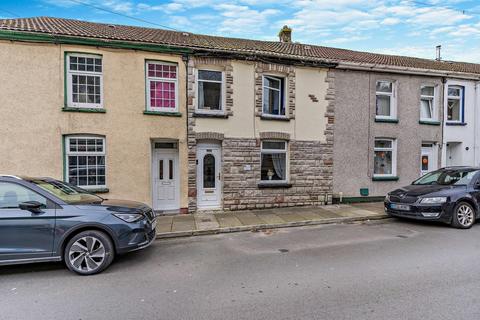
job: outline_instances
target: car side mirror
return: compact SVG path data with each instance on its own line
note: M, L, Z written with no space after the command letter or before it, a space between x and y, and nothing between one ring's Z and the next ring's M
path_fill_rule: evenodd
M22 210L26 210L31 212L34 213L39 213L43 211L41 211L42 203L41 203L37 201L27 201L19 204L19 208Z
M480 189L480 181L478 181L474 184L474 188L476 189Z

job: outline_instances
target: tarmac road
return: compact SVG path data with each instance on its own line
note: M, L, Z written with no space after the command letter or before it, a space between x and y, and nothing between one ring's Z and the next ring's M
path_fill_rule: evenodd
M76 276L63 268L62 264L46 264L0 267L0 319L193 319L436 319L480 319L480 281L477 273L480 263L480 224L469 230L458 230L445 226L395 220L386 220L362 224L328 225L274 230L254 233L249 232L156 241L149 249L118 258L112 266L102 274L89 277Z

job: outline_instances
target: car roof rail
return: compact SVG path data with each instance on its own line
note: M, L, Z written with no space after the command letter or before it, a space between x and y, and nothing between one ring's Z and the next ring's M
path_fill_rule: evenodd
M4 177L13 178L20 180L22 180L22 178L18 177L19 176L4 174L0 174L0 177Z

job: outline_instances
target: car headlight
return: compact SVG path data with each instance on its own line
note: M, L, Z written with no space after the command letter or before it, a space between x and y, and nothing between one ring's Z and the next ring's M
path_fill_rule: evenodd
M390 201L390 196L388 193L385 198L385 201Z
M122 220L130 223L138 221L142 219L143 219L144 216L141 214L130 214L118 213L114 213L113 215Z
M430 197L428 198L422 198L420 202L420 203L425 204L442 204L446 202L447 202L447 197Z

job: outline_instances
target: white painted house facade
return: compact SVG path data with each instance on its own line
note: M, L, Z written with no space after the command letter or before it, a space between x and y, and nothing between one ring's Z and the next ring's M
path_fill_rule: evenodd
M479 109L480 94L478 88L479 80L447 79L444 88L444 110L442 156L442 166L458 166L462 165L471 166L480 166L480 114Z

